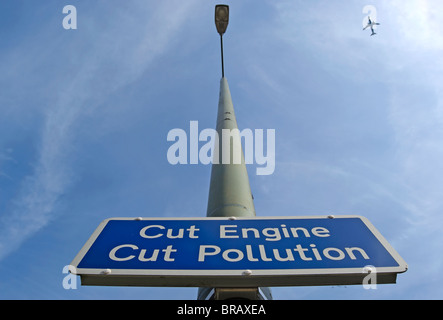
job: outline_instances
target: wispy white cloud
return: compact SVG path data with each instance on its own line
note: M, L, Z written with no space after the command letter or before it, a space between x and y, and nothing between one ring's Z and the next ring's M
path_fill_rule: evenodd
M384 2L380 3L379 11L386 16L388 22L390 20L390 27L393 27L401 37L391 45L408 45L406 49L416 51L427 50L441 50L443 47L443 37L441 30L443 23L439 14L442 8L442 2L435 0L417 0L405 2L399 0L395 0L388 3Z
M306 195L305 188L313 192L302 199L312 207L335 207L366 209L373 207L373 216L387 232L389 240L411 266L409 273L411 285L420 286L432 279L441 279L439 271L443 265L441 229L443 222L443 190L441 182L443 178L443 89L442 83L443 59L441 53L443 46L443 21L437 14L443 10L443 3L433 0L397 1L374 1L380 26L375 37L370 37L361 30L362 8L354 5L320 2L305 9L294 1L278 2L279 26L275 34L296 49L300 46L310 49L319 57L316 61L323 63L325 70L335 72L338 81L348 85L357 81L368 88L377 100L377 105L372 106L365 101L365 106L378 111L377 117L360 123L361 129L370 128L364 138L371 139L371 132L375 134L383 127L386 144L379 149L383 153L371 155L376 164L356 153L358 165L344 158L313 160L296 143L285 151L286 164L278 162L283 156L277 153L276 176L284 169L287 178L280 178L263 185L263 192L272 193L274 188L280 190L270 198L289 199L296 192ZM294 190L293 181L303 181L307 187ZM358 100L365 93L361 92L345 92ZM426 275L418 275L414 270L426 270ZM344 127L343 123L337 123L336 128ZM336 186L331 190L324 190L331 185ZM319 201L312 201L310 197L318 197ZM333 10L333 6L340 6L340 10ZM288 140L287 136L276 139ZM338 201L331 198L336 194ZM294 207L302 207L298 202Z
M340 82L356 79L372 88L374 96L387 96L379 101L386 102L384 106L387 123L393 135L385 138L393 140L394 152L389 159L397 161L397 171L386 173L393 175L391 180L402 181L404 196L395 196L405 202L404 208L411 208L410 213L414 215L421 210L426 214L431 214L428 209L442 207L443 203L438 193L442 191L439 182L443 174L442 158L443 154L443 90L441 75L443 71L443 58L441 54L443 39L441 32L443 24L437 13L443 10L442 2L430 0L396 1L377 1L373 3L377 11L378 19L381 23L377 36L371 38L362 33L360 24L364 16L361 11L364 5L360 6L320 2L316 5L302 6L295 2L285 1L275 4L279 17L279 29L275 31L276 35L295 47L299 44L316 49L319 56L324 56L325 68L336 73ZM407 190L415 191L416 196L407 195ZM358 96L350 91L350 95ZM417 202L413 206L412 199Z
M2 213L0 217L0 260L56 217L60 198L75 181L75 174L72 170L72 159L74 155L76 131L79 121L88 114L99 112L98 107L105 97L122 86L139 78L156 58L170 47L195 2L184 3L176 1L156 5L155 11L149 4L138 3L115 10L110 2L99 12L83 12L79 19L79 30L66 31L62 28L51 31L51 35L45 34L37 37L30 43L23 43L19 54L8 62L24 60L35 70L39 68L31 63L32 54L46 47L45 39L50 38L56 43L61 43L70 31L72 36L66 46L58 46L55 51L39 59L43 63L49 63L54 60L67 59L60 64L73 64L57 72L53 73L47 88L57 97L47 99L48 106L43 107L44 123L39 133L41 136L38 147L37 159L33 164L33 172L23 180L18 194L11 202L10 211ZM103 28L98 30L92 26L96 17L106 17ZM36 83L48 76L44 74L29 74L29 78ZM20 86L11 85L11 90L16 89ZM8 66L4 65L1 70L9 70ZM44 24L45 31L48 32L48 26ZM19 68L18 72L28 72Z
M390 68L392 81L387 82L390 88L389 119L395 136L397 156L399 167L398 173L409 187L416 200L415 205L416 210L410 212L411 222L413 226L421 225L430 232L435 229L437 221L443 223L439 213L443 207L441 180L443 176L443 166L441 160L443 156L443 90L441 76L443 69L443 59L440 52L443 47L443 37L441 33L443 23L436 13L443 9L443 5L439 1L422 0L408 2L394 1L381 6L393 22L399 36L397 41L391 43L391 50L403 54L395 59L389 59L387 67ZM421 228L415 228L417 235Z

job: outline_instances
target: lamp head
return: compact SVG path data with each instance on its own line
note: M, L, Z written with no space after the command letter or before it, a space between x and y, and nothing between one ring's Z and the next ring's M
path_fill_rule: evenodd
M227 28L229 20L229 6L227 5L216 5L215 10L215 22L218 34L219 33L221 37L225 32Z

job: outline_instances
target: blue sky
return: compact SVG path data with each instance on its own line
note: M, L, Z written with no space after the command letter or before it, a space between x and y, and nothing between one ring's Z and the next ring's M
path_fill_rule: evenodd
M0 270L0 298L25 299L196 299L196 288L148 288L80 287L76 290L63 290L63 266L68 265L101 221L110 217L205 217L210 175L209 165L169 165L166 155L171 143L165 139L172 128L188 130L190 120L198 120L200 128L215 128L220 74L219 39L213 22L215 1L65 1L52 0L38 1L3 0L0 4ZM443 11L443 4L439 0L383 1L244 1L230 1L230 22L225 38L225 73L229 82L239 128L276 129L275 171L272 175L256 176L253 163L248 168L257 216L297 216L327 214L356 214L366 216L408 263L410 269L399 277L396 285L379 285L377 290L364 290L361 286L273 288L274 299L442 299L443 237L440 230L443 226L443 86L442 75L443 23L437 14ZM380 24L376 36L370 37L370 30L362 31L363 7L369 4L375 6ZM64 30L62 8L69 3L77 8L78 30Z

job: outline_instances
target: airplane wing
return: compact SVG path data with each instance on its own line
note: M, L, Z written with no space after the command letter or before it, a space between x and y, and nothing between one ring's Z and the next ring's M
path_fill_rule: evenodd
M369 24L362 29L365 30L370 26L370 25Z

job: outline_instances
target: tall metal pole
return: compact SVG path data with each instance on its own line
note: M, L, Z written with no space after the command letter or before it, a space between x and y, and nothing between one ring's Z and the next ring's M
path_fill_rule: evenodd
M240 141L239 131L227 79L223 77L220 81L220 91L216 129L219 138L218 159L213 159L209 192L207 212L207 217L255 217L255 210L242 148L240 144L237 149L234 140ZM235 152L241 152L241 162L237 164L234 161L236 156ZM227 142L222 140L229 137L229 150L222 145ZM229 158L225 157L225 151L229 152Z
M255 217L256 215L243 153L241 145L236 146L235 140L240 141L238 127L227 79L224 77L222 32L220 34L221 38L222 70L222 77L220 81L220 90L216 129L219 138L218 155L214 153L211 175L207 211L207 217ZM250 299L254 300L261 299L272 299L269 288L199 288L198 299ZM223 138L229 137L229 148L223 148ZM240 163L235 162L236 156L235 152L240 152ZM226 152L229 152L229 158L227 157Z

